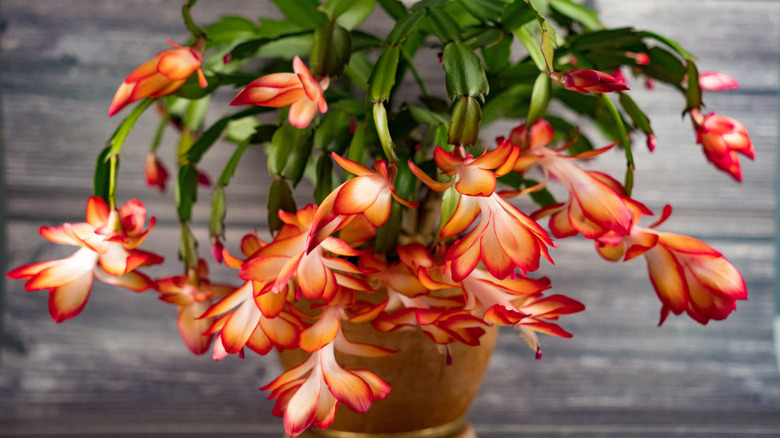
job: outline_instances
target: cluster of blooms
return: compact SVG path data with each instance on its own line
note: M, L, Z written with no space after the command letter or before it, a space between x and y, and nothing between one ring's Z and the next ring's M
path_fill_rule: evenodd
M685 312L701 324L725 318L748 293L740 273L721 254L699 240L654 230L672 211L666 207L660 221L648 228L637 225L643 215L653 214L644 205L628 196L622 185L608 174L580 169L576 160L595 157L615 145L575 155L567 154L568 144L551 148L555 133L549 123L540 119L530 126L521 125L476 158L462 146L434 148L433 158L439 177L431 176L409 159L408 168L424 185L437 192L455 189L458 205L442 225L436 241L428 247L416 242L398 246L394 256L376 253L367 245L391 216L393 200L413 209L417 203L399 198L393 185L399 164L377 161L372 169L333 153L332 158L353 177L329 194L320 205L308 205L294 213L279 212L283 225L269 243L252 234L241 240L242 258L221 250L225 265L236 269L244 283L239 287L210 283L204 260L184 274L154 281L136 269L161 262L162 257L137 249L152 228L143 231L146 209L136 200L114 210L100 197L89 198L86 223L41 228L41 234L50 241L82 247L70 258L20 266L7 276L27 280L26 290L49 290L51 316L59 323L82 311L95 279L137 291L156 289L164 301L178 306L178 326L187 346L198 355L211 349L214 359L243 353L245 347L259 354L301 347L311 357L264 387L277 402L275 413L284 417L286 432L294 437L310 426L328 427L339 403L363 413L376 401L388 396L390 386L369 370L345 370L335 360L335 351L364 356L392 355L393 350L349 341L341 330L342 321L369 322L382 333L413 327L443 346L454 341L476 346L488 325L516 326L541 355L536 332L565 337L572 336L555 322L561 316L585 310L580 302L562 295L548 295L549 279L526 276L539 269L542 257L550 261L553 240L579 235L594 241L598 253L611 262L644 256L652 284L662 304L661 319ZM302 129L328 108L323 95L330 79L316 79L297 56L293 63L294 73L275 73L255 80L234 98L232 105L290 106L289 123ZM170 94L197 72L201 86L207 86L201 70L203 43L166 50L131 74L120 87L108 113L112 115L138 99ZM696 109L690 111L696 132L708 159L738 180L741 176L737 152L753 158L753 148L742 124L714 113L704 116ZM566 88L586 94L627 90L621 80L601 72L577 69L550 76ZM565 187L569 199L526 215L507 200L543 186L551 179ZM514 172L523 175L540 168L545 178L539 185L520 191L497 191L497 178ZM154 154L147 158L147 180L163 189L167 173ZM549 215L549 234L536 220ZM727 87L717 77L709 88ZM381 290L382 300L365 299Z

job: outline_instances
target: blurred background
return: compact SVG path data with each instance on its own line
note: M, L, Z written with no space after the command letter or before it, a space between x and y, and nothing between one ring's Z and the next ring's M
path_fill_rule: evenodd
M596 0L603 22L610 27L633 26L666 35L697 55L700 71L718 70L738 79L741 89L705 95L706 110L736 118L748 129L756 149L756 161L742 160L744 181L739 185L706 161L688 119L680 116L685 103L677 93L662 84L648 91L640 81L629 81L633 98L651 115L658 145L654 154L638 147L634 197L658 213L666 202L674 205L674 213L661 229L700 238L723 253L744 274L750 297L726 320L702 326L686 317L672 317L657 328L660 305L648 280L643 260L611 265L597 256L588 240L575 238L562 241L553 255L557 265L543 268L557 290L584 302L588 311L566 318L562 325L576 336L572 339L543 338L544 359L537 361L512 329L502 332L483 387L469 415L480 437L630 436L635 437L680 436L780 436L780 382L773 338L775 263L776 149L778 145L778 63L780 59L780 2L773 0L655 0L649 1ZM6 280L2 309L3 334L0 356L0 436L281 436L281 421L270 414L272 405L259 389L279 373L275 358L252 355L215 362L209 356L194 357L178 338L175 307L160 303L154 293L135 294L97 284L81 316L58 325L48 316L46 291L25 293L22 282ZM39 237L38 226L83 221L95 160L121 119L107 119L107 108L119 84L136 67L167 47L166 37L182 44L188 37L180 16L180 4L169 0L91 1L0 0L0 123L5 186L2 193L5 244L4 271L21 264L68 256L72 251ZM146 248L166 256L167 264L145 272L161 277L180 273L176 254L178 230L171 189L165 194L144 186L143 162L158 121L152 110L142 117L123 149L119 199L139 198L158 222ZM228 189L228 248L236 252L241 235L265 224L267 179L262 149L250 148ZM228 14L277 16L274 6L258 0L201 0L192 12L200 23ZM202 242L201 255L207 257L209 189L205 189L193 224ZM204 160L204 168L215 179L234 146L215 147ZM625 159L617 152L602 159L611 175L622 175ZM159 152L166 163L174 163L174 136L170 132ZM500 123L484 132L485 139L505 134L513 125ZM216 269L212 280L235 283L234 271ZM371 26L388 25L376 16Z

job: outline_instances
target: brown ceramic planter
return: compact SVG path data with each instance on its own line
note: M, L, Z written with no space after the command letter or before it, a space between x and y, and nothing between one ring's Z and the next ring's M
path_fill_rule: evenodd
M374 402L368 412L359 415L343 405L338 408L335 421L326 431L312 430L301 437L355 438L360 437L389 438L463 438L475 436L465 417L469 407L479 389L495 344L498 328L490 327L482 337L480 346L472 347L457 343L448 344L453 363L447 365L445 347L436 344L420 331L405 331L390 333L380 333L368 324L357 324L345 323L344 328L346 337L354 342L369 343L401 351L393 355L377 358L367 358L341 354L337 354L338 361L347 369L368 369L390 384L392 390L387 398ZM306 354L300 350L282 352L281 361L285 368L289 369L305 360Z

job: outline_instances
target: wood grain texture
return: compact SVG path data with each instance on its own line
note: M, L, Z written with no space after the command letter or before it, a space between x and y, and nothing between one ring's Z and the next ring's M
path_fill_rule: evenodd
M565 239L553 255L557 263L540 272L551 277L555 290L583 301L589 310L562 321L574 339L543 338L544 359L537 361L512 330L502 331L482 390L469 415L480 437L780 437L780 379L772 339L775 215L775 163L778 140L778 61L780 57L780 3L772 0L630 1L598 0L604 22L610 25L635 25L671 36L698 55L701 70L721 70L740 79L742 90L704 96L708 110L736 118L746 126L756 146L756 161L743 160L744 183L736 184L705 161L687 120L681 120L682 100L663 86L648 92L632 81L633 97L652 115L659 146L653 154L638 148L635 196L656 211L669 201L676 211L663 230L694 235L723 252L744 274L751 295L728 320L703 326L679 316L656 328L659 304L647 278L642 260L612 265L596 257L589 241ZM21 282L7 282L5 332L0 370L0 436L41 437L67 436L156 437L193 436L280 437L282 424L270 414L272 404L259 389L280 371L273 357L229 358L215 364L209 357L193 357L179 341L174 310L154 297L97 285L82 316L57 326L48 317L45 292L24 293ZM70 252L38 237L39 225L82 220L96 155L119 121L105 118L115 88L133 68L166 46L165 38L185 39L177 2L166 0L108 1L56 0L2 0L0 14L4 27L0 57L8 206L8 266L66 256ZM155 277L177 272L175 245L175 212L165 203L173 197L143 188L142 162L156 123L152 114L142 117L123 153L121 199L139 195L160 221L148 249L163 253L171 263L149 272ZM234 249L242 233L265 223L264 190L268 183L261 149L250 149L229 189L229 246ZM197 20L238 12L257 16L275 11L267 2L243 0L200 1L195 10ZM234 147L223 143L205 158L204 169L216 176ZM205 239L208 214L204 205L196 213L196 233ZM622 175L623 158L617 153L604 159L611 174ZM231 270L217 270L215 277L222 282L235 279ZM173 136L162 146L171 161ZM509 128L499 123L485 138Z

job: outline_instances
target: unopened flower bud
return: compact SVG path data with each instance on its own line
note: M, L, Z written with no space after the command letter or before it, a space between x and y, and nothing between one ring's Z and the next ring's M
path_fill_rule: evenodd
M344 28L333 22L327 21L315 29L313 43L309 60L311 72L315 77L338 76L342 73L345 67L348 63L352 52L352 44L351 33Z
M451 112L450 123L448 134L448 144L469 146L477 143L482 115L480 105L476 98L469 96L460 96L456 100Z

